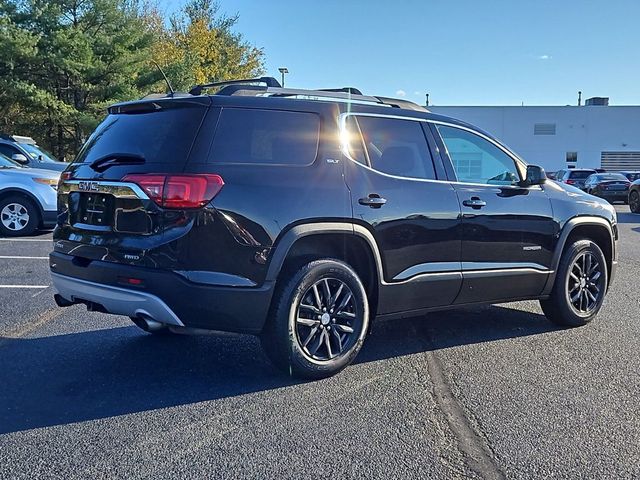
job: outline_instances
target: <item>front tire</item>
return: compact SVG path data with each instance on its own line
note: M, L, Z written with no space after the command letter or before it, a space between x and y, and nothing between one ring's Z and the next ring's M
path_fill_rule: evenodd
M369 327L369 309L365 288L355 271L347 264L338 260L325 259L309 262L283 281L287 283L277 290L273 300L271 313L261 337L261 343L266 354L278 368L292 376L313 379L323 378L336 374L350 364L360 351Z
M635 190L630 193L628 200L630 211L633 213L640 213L640 193L636 190Z
M572 327L582 326L592 321L600 310L605 296L608 283L608 276L606 260L602 250L593 242L589 240L578 240L568 247L563 253L556 276L554 285L549 299L540 301L542 309L549 320L558 325Z
M12 195L0 200L0 234L11 237L31 235L38 227L40 219L38 210L31 200L19 195Z

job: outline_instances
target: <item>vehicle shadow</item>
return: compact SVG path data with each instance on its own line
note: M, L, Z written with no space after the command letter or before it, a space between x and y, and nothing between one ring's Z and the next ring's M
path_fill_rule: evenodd
M286 387L301 383L276 371L262 353L257 339L247 336L186 336L154 337L142 333L135 327L117 328L30 339L0 338L0 434L140 412ZM541 315L504 307L493 307L435 313L425 317L377 323L357 360L360 364L437 349L539 334L553 330L552 325Z

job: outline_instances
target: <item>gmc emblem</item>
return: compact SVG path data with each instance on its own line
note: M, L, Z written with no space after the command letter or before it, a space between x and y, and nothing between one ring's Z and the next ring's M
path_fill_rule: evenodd
M78 185L79 190L84 191L96 191L96 193L99 189L98 186L98 182L92 181L80 181Z

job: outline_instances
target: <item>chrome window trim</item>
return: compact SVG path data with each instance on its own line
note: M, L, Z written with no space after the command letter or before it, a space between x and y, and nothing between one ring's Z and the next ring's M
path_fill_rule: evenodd
M59 194L67 194L71 192L100 193L112 195L117 198L149 200L148 196L137 184L128 182L103 181L99 180L67 180L60 183L58 190ZM98 190L92 191L81 189L79 186L81 182L88 182L97 185Z
M338 115L338 121L340 136L340 150L347 158L359 166L377 174L396 179L430 183L442 183L499 188L542 190L541 185L536 185L527 187L523 187L516 185L497 185L482 183L465 182L448 180L426 179L400 176L382 172L361 163L351 157L346 139L346 118L349 116L362 116L414 121L431 124L436 124L448 126L465 130L473 134L477 135L493 144L502 151L516 163L526 169L526 164L512 152L502 145L489 137L477 131L467 127L447 122L422 118L397 115L392 115L363 112L344 112ZM521 173L518 168L518 174L521 175Z

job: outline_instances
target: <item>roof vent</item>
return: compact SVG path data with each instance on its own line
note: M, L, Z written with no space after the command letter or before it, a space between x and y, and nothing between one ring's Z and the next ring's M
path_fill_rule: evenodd
M585 102L585 106L608 106L609 104L609 97L594 97L587 99Z
M556 135L556 123L535 123L534 126L534 135Z

